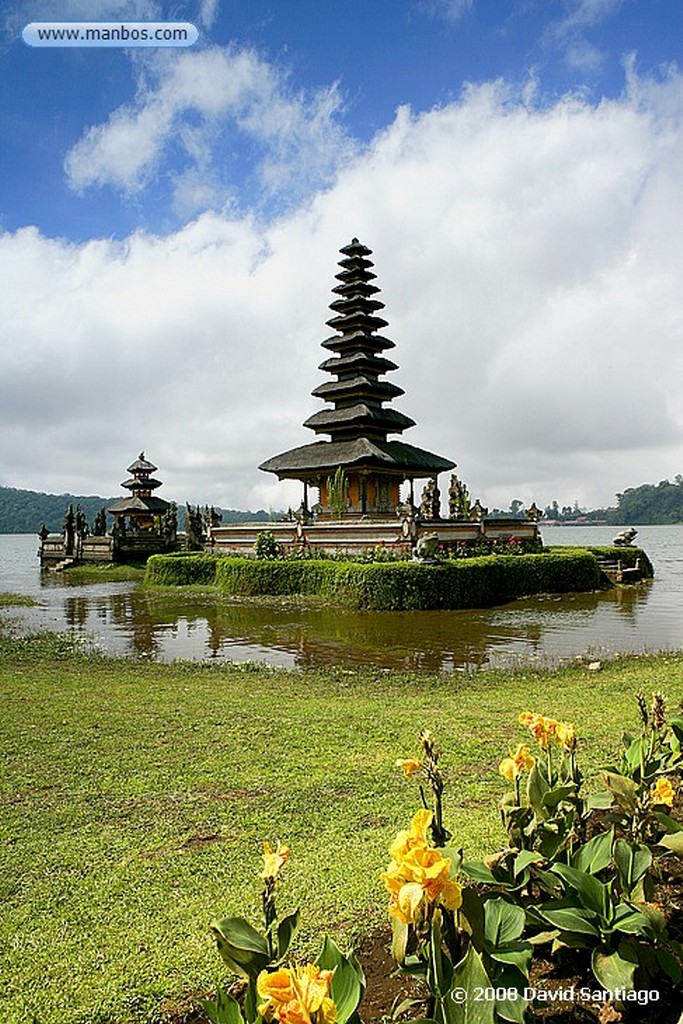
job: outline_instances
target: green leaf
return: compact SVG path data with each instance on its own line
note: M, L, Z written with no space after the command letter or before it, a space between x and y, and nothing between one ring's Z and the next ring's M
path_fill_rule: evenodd
M614 844L614 860L623 889L628 895L632 892L636 884L648 871L652 863L652 855L648 846L638 843L630 843L619 837Z
M658 822L665 828L666 832L672 833L676 832L683 831L683 824L682 824L662 811L655 810L651 812Z
M220 988L217 988L217 997L215 1001L209 1000L199 1000L200 1003L206 1012L211 1024L244 1024L244 1020L239 1006L236 1000L230 995Z
M461 872L473 880L490 884L498 884L498 881L490 869L481 861L463 861L461 865Z
M543 802L544 796L548 793L550 788L546 780L540 771L537 764L534 764L529 774L527 789L527 794L529 801L534 811L538 817L543 818L547 817L547 812Z
M683 718L677 717L670 718L669 724L679 744L683 744Z
M524 990L528 984L528 971L520 972L515 966L507 965L489 964L484 957L484 965L490 978L490 984L493 988L507 991L516 990L519 996L508 998L496 998L494 1002L496 1018L500 1017L515 1024L524 1024L525 1012L528 1002L523 996Z
M656 958L660 967L664 972L676 985L680 984L683 975L680 964L674 955L666 949L656 949Z
M603 777L606 785L620 807L632 814L636 809L636 804L638 789L637 785L632 779L617 773L605 771Z
M666 834L660 839L658 844L679 855L683 855L683 831L678 831L678 832Z
M299 909L293 913L281 919L278 924L277 931L277 949L278 959L281 960L285 957L298 926L299 922Z
M216 940L220 954L228 966L234 971L244 977L255 977L272 962L269 953L267 939L242 918L234 917L212 922L210 929Z
M514 858L513 867L513 873L516 878L528 867L532 864L539 864L543 863L543 859L538 852L523 850Z
M446 995L451 985L453 969L450 960L444 956L442 948L442 935L438 915L435 914L432 925L430 949L429 976L430 989L442 998Z
M509 943L503 948L499 947L495 949L487 949L487 955L498 963L513 966L527 976L532 955L533 950L530 942L521 941L514 943Z
M256 987L256 978L250 978L245 994L244 1001L244 1014L248 1023L260 1020L261 1019L258 1013L258 1007L259 999Z
M586 805L588 809L607 809L613 805L613 798L611 792L597 792L589 795L586 800Z
M581 871L596 874L608 866L612 856L612 847L614 836L614 829L597 835L574 851L572 858L572 866Z
M463 859L463 851L452 846L446 846L438 848L438 851L444 858L451 860L450 877L455 879L460 872Z
M486 988L490 986L490 979L483 965L482 958L471 944L465 956L454 966L452 988L441 1004L445 1024L494 1024L495 1005L493 1000L476 1001L474 997L476 988Z
M621 956L619 952L607 953L600 948L596 948L593 952L591 960L593 972L602 988L612 991L621 989L627 992L633 991L633 980L636 963Z
M542 798L542 804L544 808L553 809L561 802L570 799L576 795L576 786L573 782L569 784L556 786L544 794Z
M596 915L583 908L577 907L558 907L546 909L542 907L537 909L541 917L554 927L564 931L599 937L599 931L595 923Z
M392 924L392 933L391 956L398 965L403 965L405 962L409 928L407 924L401 921L397 918L394 918Z
M612 931L619 931L628 934L633 934L651 937L654 930L654 922L644 913L639 909L632 906L626 903L620 903L616 910L612 924Z
M508 903L500 897L488 900L484 905L484 938L487 949L491 950L519 939L523 932L525 921L525 913L521 907Z
M365 980L357 960L347 958L329 936L325 936L322 950L316 961L317 965L323 969L335 971L330 986L330 996L333 1000L337 1008L337 1024L343 1024L350 1019L357 1009L363 996Z
M611 916L611 900L610 887L602 883L592 875L586 872L580 871L568 865L556 864L550 870L558 875L572 888L576 891L583 906L608 921Z

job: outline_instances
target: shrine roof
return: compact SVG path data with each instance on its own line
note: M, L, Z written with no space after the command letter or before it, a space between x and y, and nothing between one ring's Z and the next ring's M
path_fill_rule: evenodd
M318 470L332 470L338 467L363 467L398 471L407 476L428 476L453 469L455 463L438 455L400 441L377 441L361 437L352 440L332 442L321 441L284 452L267 460L258 467L262 470L275 473L282 477L292 476L299 477L305 471L312 473Z
M146 511L153 514L163 513L170 507L169 503L159 498L152 496L145 498L138 496L129 496L122 499L107 508L107 512L118 514L126 512L139 512Z

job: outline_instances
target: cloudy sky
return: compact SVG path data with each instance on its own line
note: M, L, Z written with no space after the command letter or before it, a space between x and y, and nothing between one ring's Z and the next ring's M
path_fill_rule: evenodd
M355 235L372 249L399 370L391 378L407 392L394 405L418 422L403 439L454 460L472 495L504 508L514 498L594 507L615 502L616 491L683 473L683 8L679 0L58 0L7 0L2 4L0 154L0 484L54 492L117 494L127 466L142 449L158 466L166 497L232 507L283 507L300 499L299 488L257 471L258 462L316 437L300 424L322 405L309 394L318 385L339 249ZM197 44L184 48L35 48L22 42L21 31L29 21L96 19L111 21L188 20L200 30Z

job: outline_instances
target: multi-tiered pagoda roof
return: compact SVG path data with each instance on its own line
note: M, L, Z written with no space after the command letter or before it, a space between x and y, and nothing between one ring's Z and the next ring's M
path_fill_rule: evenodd
M340 271L335 277L340 283L332 290L338 297L329 305L335 316L326 323L338 333L322 342L322 347L334 354L318 367L334 378L315 388L312 394L327 403L325 408L308 418L303 425L319 434L329 435L330 440L304 445L268 459L258 468L277 474L280 479L300 479L306 482L314 482L339 468L366 476L375 472L386 482L390 477L392 494L402 480L428 477L455 468L452 461L401 441L388 439L388 435L401 433L416 424L412 419L386 404L404 393L402 389L384 378L385 374L397 369L397 365L380 353L395 348L394 342L378 332L389 325L378 314L385 306L377 297L380 289L373 283L377 275L372 271L371 250L354 238L350 244L341 249ZM359 511L378 511L376 503L359 498Z
M162 485L161 481L150 476L158 467L146 460L143 451L139 456L126 470L132 476L120 484L132 493L108 508L109 512L115 515L128 513L132 514L145 512L155 515L161 514L168 510L169 503L153 495L153 491Z

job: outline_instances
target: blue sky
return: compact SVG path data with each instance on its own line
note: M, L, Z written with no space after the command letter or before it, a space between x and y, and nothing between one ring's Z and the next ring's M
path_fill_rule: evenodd
M355 234L373 248L406 396L399 405L420 424L405 439L455 459L465 480L490 505L511 500L612 503L616 490L683 471L683 382L680 291L681 151L683 7L678 0L276 0L165 2L159 0L16 0L3 6L0 196L0 263L10 287L0 310L0 484L114 494L122 467L144 446L177 498L234 505L285 504L297 497L254 469L275 451L314 440L300 425L311 412L338 249ZM20 37L28 21L190 21L201 31L198 43L185 49L31 48Z

